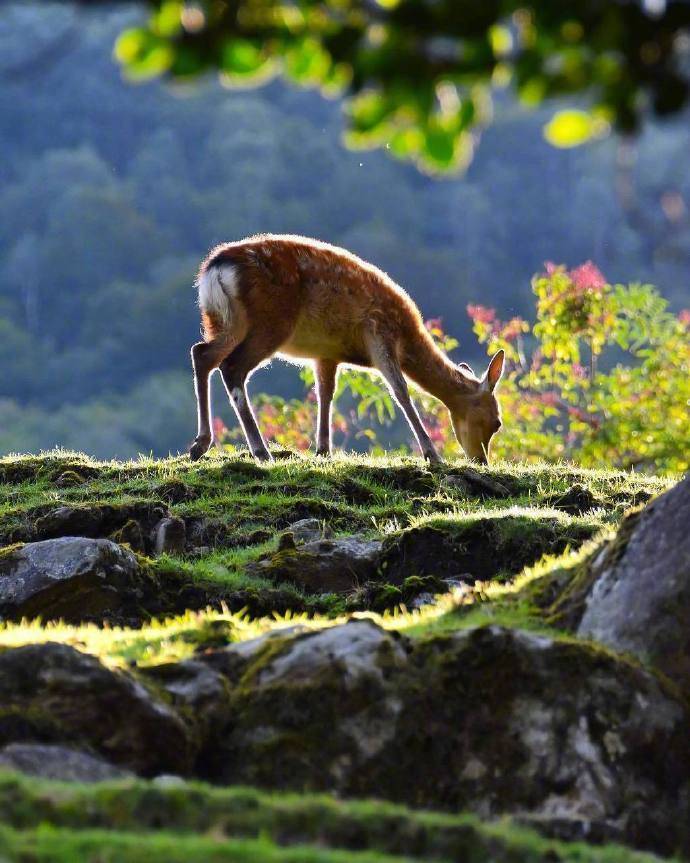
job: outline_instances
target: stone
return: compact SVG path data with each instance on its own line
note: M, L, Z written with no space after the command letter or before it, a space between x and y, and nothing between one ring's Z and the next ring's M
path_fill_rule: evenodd
M109 540L77 537L62 537L7 549L0 556L0 618L11 620L41 616L46 619L62 619L72 622L88 619L101 620L112 610L122 608L123 603L136 604L139 580L142 576L135 554Z
M176 663L167 663L141 669L141 673L149 680L153 681L167 692L173 705L180 711L185 712L189 722L197 727L197 732L208 738L213 733L220 716L227 712L229 700L229 689L227 679L208 664L192 659Z
M292 534L295 544L302 544L330 537L332 532L326 523L316 518L305 518L297 521L289 525L285 532Z
M663 672L682 688L686 695L690 695L690 475L670 490L654 500L644 509L627 517L621 526L617 536L593 558L590 573L592 583L578 631L580 636L596 640L620 652L630 653Z
M186 529L184 520L178 517L173 516L162 519L153 530L154 542L154 551L157 556L164 553L173 554L180 554L184 553L186 545Z
M545 823L545 831L620 840L639 847L671 854L690 847L690 752L687 746L688 708L670 688L648 671L592 646L491 626L416 641L388 632L366 619L276 639L253 648L251 658L242 668L236 667L225 732L218 740L211 777L217 781L269 787L331 791L346 796L374 796L424 808L473 811L485 819L511 815Z
M7 649L0 653L0 746L11 743L32 743L55 744L87 749L123 768L148 776L164 772L185 774L190 770L194 752L189 730L175 710L154 695L131 675L106 668L94 657L62 644L48 642Z
M376 572L381 542L355 536L311 541L294 548L283 548L261 560L246 567L245 573L271 579L275 582L291 582L309 592L333 592L344 593L352 591L359 584L371 578Z
M308 627L300 624L270 630L255 638L231 644L219 650L210 650L198 656L197 661L205 664L221 674L233 684L237 684L251 663L265 651L271 650L273 645L280 643L292 637L309 631Z
M310 787L316 789L344 790L352 785L352 777L395 733L396 721L401 705L391 681L405 669L406 655L400 639L367 620L355 620L346 624L313 631L290 633L253 647L251 659L233 692L230 711L232 721L217 753L217 779L221 781L264 784L273 787ZM269 760L274 766L267 772Z
M98 782L115 779L128 778L134 776L131 772L117 767L103 759L80 750L64 746L47 744L13 743L0 749L0 769L13 770L44 779L77 782Z

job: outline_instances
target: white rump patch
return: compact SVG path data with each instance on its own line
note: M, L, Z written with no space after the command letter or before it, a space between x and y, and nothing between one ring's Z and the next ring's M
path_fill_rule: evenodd
M199 307L205 312L220 319L226 323L230 320L232 309L232 301L238 296L238 281L236 269L233 264L216 265L212 264L199 278L197 282Z

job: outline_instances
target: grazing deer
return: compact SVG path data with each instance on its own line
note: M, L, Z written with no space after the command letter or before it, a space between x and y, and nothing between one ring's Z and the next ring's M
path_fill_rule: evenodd
M456 436L468 457L487 463L491 438L501 427L499 406L494 391L502 375L505 354L500 350L491 360L483 377L479 380L467 364L454 365L435 344L424 326L421 314L410 297L381 270L350 253L320 241L290 235L262 235L215 247L201 265L197 280L204 339L191 348L198 413L198 434L190 449L190 458L197 461L211 446L209 381L211 373L219 367L227 393L244 431L251 452L259 460L271 459L247 397L246 382L253 370L277 354L314 362L318 404L317 455L331 454L331 408L339 364L374 368L381 373L408 421L425 458L434 463L441 460L409 396L405 376L448 406Z

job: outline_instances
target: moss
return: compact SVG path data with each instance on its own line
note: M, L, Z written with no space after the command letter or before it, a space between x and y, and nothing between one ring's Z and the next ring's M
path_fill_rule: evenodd
M386 539L381 556L381 566L390 582L400 584L410 577L460 578L468 582L489 580L498 577L511 577L528 565L534 564L545 554L559 553L570 547L577 547L600 529L600 524L595 521L558 516L532 509L527 511L498 510L485 515L471 514L419 519L415 525Z
M391 609L403 602L404 596L400 588L390 584L376 585L368 605L373 611L382 612L388 609Z

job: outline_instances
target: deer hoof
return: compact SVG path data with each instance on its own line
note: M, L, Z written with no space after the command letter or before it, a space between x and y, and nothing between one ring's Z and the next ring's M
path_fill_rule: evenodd
M442 457L438 455L438 453L434 451L430 451L424 454L425 460L431 465L440 465L444 463L444 461Z
M259 450L253 453L253 455L256 460L262 462L272 462L274 461L273 457L268 450Z
M189 449L189 456L192 461L197 461L207 452L211 445L211 439L203 437L204 438L197 438Z

